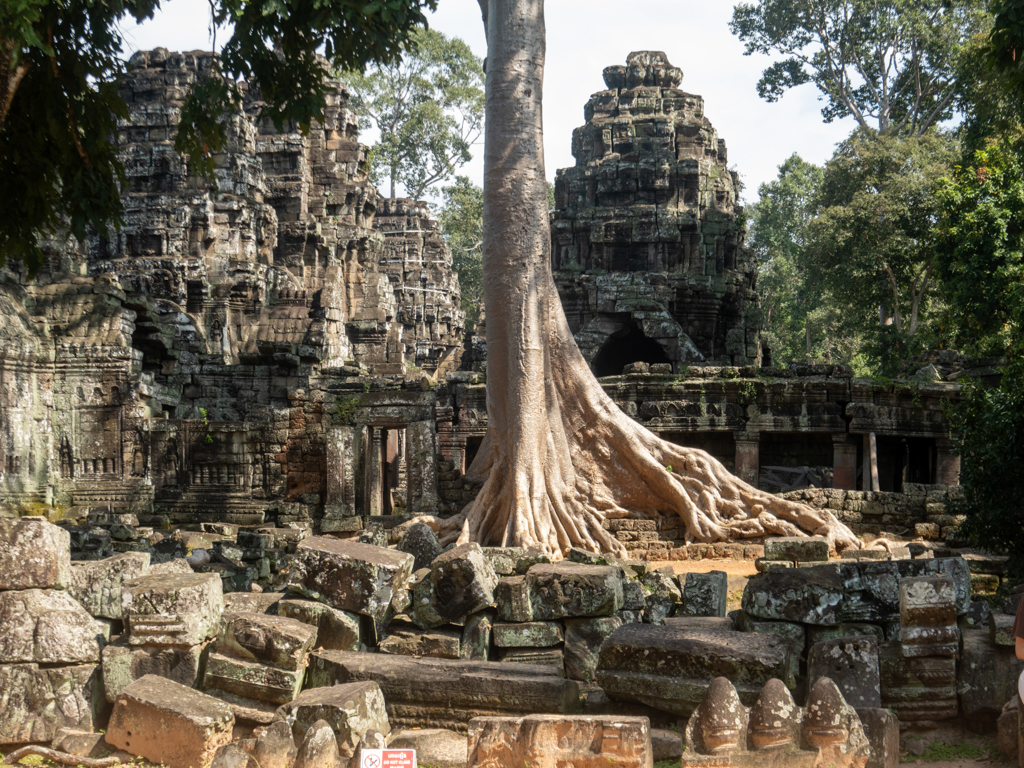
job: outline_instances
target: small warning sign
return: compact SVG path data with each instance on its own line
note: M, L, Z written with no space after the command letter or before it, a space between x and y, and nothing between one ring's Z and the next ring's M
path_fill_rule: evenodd
M363 749L361 753L360 768L417 768L416 755L415 750L387 749Z

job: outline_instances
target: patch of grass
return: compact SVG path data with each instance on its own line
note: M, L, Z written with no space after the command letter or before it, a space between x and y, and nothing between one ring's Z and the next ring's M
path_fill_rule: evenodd
M678 760L662 760L654 763L654 768L678 768L680 761Z
M979 760L990 756L990 752L977 743L966 742L948 745L938 742L932 742L922 755L909 754L901 756L901 763L914 763L919 760L923 762L950 761L964 759Z

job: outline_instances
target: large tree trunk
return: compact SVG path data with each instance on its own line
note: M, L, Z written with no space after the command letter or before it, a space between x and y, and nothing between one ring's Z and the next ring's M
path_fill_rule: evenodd
M468 475L486 478L478 496L460 515L442 523L443 540L477 541L483 545L539 546L557 558L573 547L626 554L622 544L601 525L608 518L679 516L684 522L688 541L711 542L809 533L827 535L834 550L860 546L853 534L830 513L779 499L743 483L707 453L665 442L626 416L602 390L576 346L556 292L550 268L550 238L542 144L542 84L545 48L543 0L484 0L487 34L483 265L488 354L487 391L489 432Z

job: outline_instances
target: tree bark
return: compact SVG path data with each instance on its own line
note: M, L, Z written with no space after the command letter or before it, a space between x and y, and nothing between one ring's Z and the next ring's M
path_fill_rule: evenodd
M771 534L827 536L834 551L860 545L854 534L830 513L783 500L743 483L708 453L665 442L624 414L601 388L579 351L568 326L550 271L550 236L542 142L542 83L545 53L544 0L488 0L485 15L487 34L483 265L488 357L487 390L489 431L467 475L485 480L477 497L459 516L436 522L444 541L476 541L483 545L538 547L558 558L572 547L625 554L624 546L602 526L605 519L639 517L682 517L688 542L710 542L755 539Z

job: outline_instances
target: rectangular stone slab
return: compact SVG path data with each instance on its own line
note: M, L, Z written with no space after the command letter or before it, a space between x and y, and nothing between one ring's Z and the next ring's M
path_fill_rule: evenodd
M987 631L982 630L968 630L963 632L960 658L957 667L957 690L960 695L962 714L968 721L981 724L994 722L1001 713L1004 705L1016 696L1018 679L1024 668L1024 661L1017 659L1013 648L993 643Z
M234 717L229 706L220 700L171 681L151 675L142 678L123 690L117 697L105 737L111 746L170 768L205 768L211 764L218 747L231 742Z
M21 518L12 520L0 518L0 590L47 589L65 589L71 582L71 534L60 527L51 524L42 518Z
M101 726L101 715L105 707L101 669L97 664L42 668L34 664L0 665L0 744L20 744L30 742L49 742L62 727L89 731Z
M223 588L221 578L216 574L175 573L150 575L127 581L123 584L122 611L129 634L129 641L134 645L147 645L190 646L200 644L216 635L223 607Z
M643 624L626 624L615 631L602 645L598 661L597 682L610 697L624 701L632 701L688 717L701 701L711 681L718 676L725 676L734 684L743 704L752 705L766 682L775 676L794 688L795 684L787 642L773 635L709 630L701 630Z
M650 721L645 717L532 715L520 718L500 717L476 717L469 723L467 768L510 768L514 766L572 766L576 768L653 768Z
M86 612L84 608L66 592L58 590L27 589L12 591L0 592L0 664L27 663L37 662L51 664L96 663L100 661L100 643L104 634L103 625Z
M316 644L317 628L292 618L262 614L224 613L221 618L215 649L219 653L288 670L299 670L304 669L308 654Z
M358 614L340 610L311 600L283 599L277 605L278 614L317 627L316 646L324 649L335 650L359 650L360 642L360 622Z
M201 675L209 643L185 647L149 646L131 646L125 636L120 636L104 647L102 653L103 683L106 699L112 704L123 689L142 677L150 674L169 679L191 688L197 687L201 681Z
M414 559L412 555L381 547L325 537L310 537L297 546L288 586L292 590L310 599L319 601L338 609L350 611L371 617L376 621L383 621L388 614L394 591L406 582L411 574Z
M491 715L543 713L563 714L575 711L579 701L578 683L553 675L549 668L499 662L448 660L334 651L315 651L311 656L306 685L311 688L361 681L377 682L383 690L391 726L410 727L445 727L463 730L472 717Z
M742 599L742 610L755 619L781 621L826 626L832 626L840 623L840 612L844 597L844 586L837 566L826 565L812 568L784 569L758 575L751 578L745 587Z
M549 647L562 642L564 638L561 624L557 622L543 622L537 621L520 623L496 622L492 628L492 636L494 645L500 648L526 648Z
M769 538L764 541L764 559L770 561L820 562L829 560L829 549L828 540L822 536L812 537L789 537Z
M242 698L274 704L283 704L293 699L301 689L304 670L288 670L259 663L246 661L216 653L210 653L207 660L203 683L203 689L216 697L216 691L223 691Z
M381 653L411 656L456 659L461 658L461 646L462 632L458 630L439 628L425 630L404 622L393 621L387 628L387 635L378 645Z
M576 617L594 617L611 615L623 608L624 602L621 571L615 566L585 565L563 561L555 564L537 564L530 568L525 577L532 611L532 619L537 621Z

